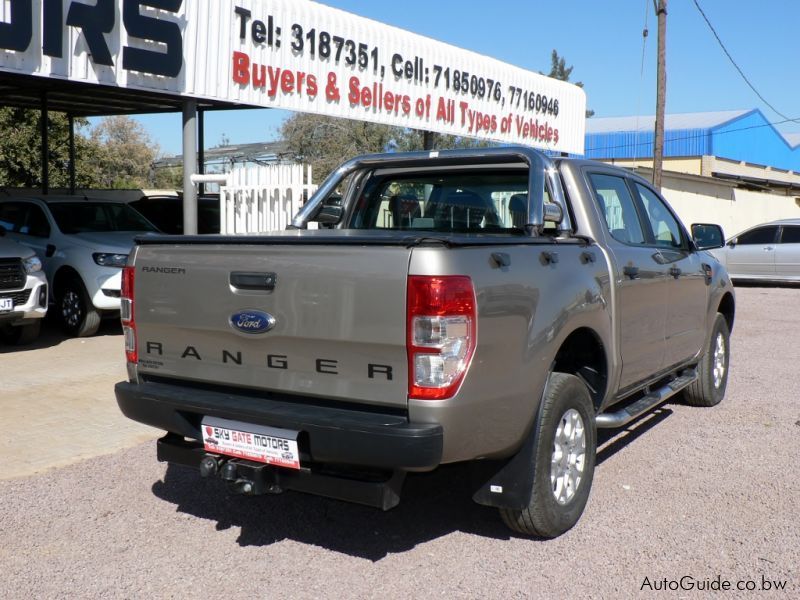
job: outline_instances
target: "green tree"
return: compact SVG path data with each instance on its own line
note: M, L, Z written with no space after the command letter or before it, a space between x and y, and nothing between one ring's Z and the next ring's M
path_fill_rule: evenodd
M42 186L41 133L41 113L37 110L3 106L0 110L0 186L15 187L38 187ZM51 187L69 187L69 121L64 113L50 112L48 122L49 158L49 182ZM75 118L76 172L76 186L81 187L92 187L98 184L99 171L97 162L99 151L98 144L82 133L90 127L87 119Z
M139 123L128 117L107 117L92 129L86 118L75 118L76 184L77 188L136 188L147 187L151 178L151 166L158 152L157 148ZM41 113L37 110L3 106L0 110L0 186L36 188L42 186L41 133ZM69 121L66 114L51 111L48 116L49 182L51 188L65 188L69 186Z
M567 66L565 58L559 55L556 49L553 49L551 55L551 69L547 76L552 78L567 82L569 82L574 66ZM586 117L589 118L594 115L594 111L586 109ZM574 85L583 88L584 84L581 82L574 82Z
M152 165L159 152L158 147L150 138L141 124L126 116L112 116L102 120L91 132L91 138L99 147L100 187L119 189L149 187L152 179Z
M285 120L281 128L281 135L288 145L289 151L299 160L312 166L313 180L319 184L334 169L345 160L361 154L394 151L418 151L423 149L423 131L415 129L396 127L353 120L330 117L306 113L295 113ZM493 142L465 137L435 134L435 148L461 148L490 146Z
M299 160L312 166L313 179L319 183L344 160L360 154L389 151L396 147L396 138L400 128L360 121L336 118L306 113L295 113L284 121L281 128L281 135L288 145L289 150Z

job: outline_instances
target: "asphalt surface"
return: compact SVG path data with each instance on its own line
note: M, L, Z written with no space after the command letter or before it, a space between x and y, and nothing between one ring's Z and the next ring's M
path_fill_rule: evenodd
M296 493L252 498L231 495L219 482L202 480L192 471L156 463L153 441L41 473L0 480L0 598L589 598L652 596L655 590L694 583L695 589L660 593L672 597L798 597L800 593L800 482L800 401L799 288L739 288L727 398L717 408L705 409L670 403L648 418L612 436L602 434L592 494L581 522L567 534L550 542L510 536L495 511L471 503L467 469L458 466L408 478L399 508L386 512ZM69 444L56 427L37 432L41 446ZM2 394L2 440L14 435L16 424L9 422ZM729 592L698 591L696 586L731 585ZM0 354L0 378L6 378L7 355ZM111 388L112 376L98 372ZM3 462L15 461L13 449ZM31 406L46 399L33 396Z

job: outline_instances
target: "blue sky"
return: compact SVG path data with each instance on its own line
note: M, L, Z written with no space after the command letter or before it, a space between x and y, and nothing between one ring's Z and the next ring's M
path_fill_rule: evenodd
M588 106L598 117L655 114L655 89L657 26L652 0L565 0L546 2L535 0L493 0L489 3L463 0L405 0L394 2L367 0L327 0L325 4L418 33L534 71L549 71L551 49L556 49L574 67L571 80L584 82ZM800 16L799 0L763 0L757 3L726 0L698 0L726 47L755 88L775 109L799 121L778 125L779 131L800 132L800 80L796 73L796 42ZM757 97L729 62L692 0L669 0L667 31L667 113L675 113L759 108L772 123L783 120ZM277 140L280 125L290 112L262 109L241 111L220 111L206 114L206 147L218 146L225 135L233 144ZM181 153L180 114L137 117L166 156ZM642 72L642 34L646 13L648 31Z

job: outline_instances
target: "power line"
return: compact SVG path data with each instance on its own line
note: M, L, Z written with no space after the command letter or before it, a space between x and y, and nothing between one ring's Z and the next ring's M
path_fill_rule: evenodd
M700 6L697 0L692 0L725 54L743 79L752 90L768 107L785 120L784 122L800 122L798 119L793 119L788 117L773 106L756 88L750 81L736 62L720 38L717 32L703 10Z

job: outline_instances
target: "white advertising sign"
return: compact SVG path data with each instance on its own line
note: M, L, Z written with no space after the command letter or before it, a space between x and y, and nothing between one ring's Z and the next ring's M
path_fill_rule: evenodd
M76 0L0 0L0 70L258 106L322 114L583 154L586 96L580 88L454 46L307 0L96 0L92 5Z

